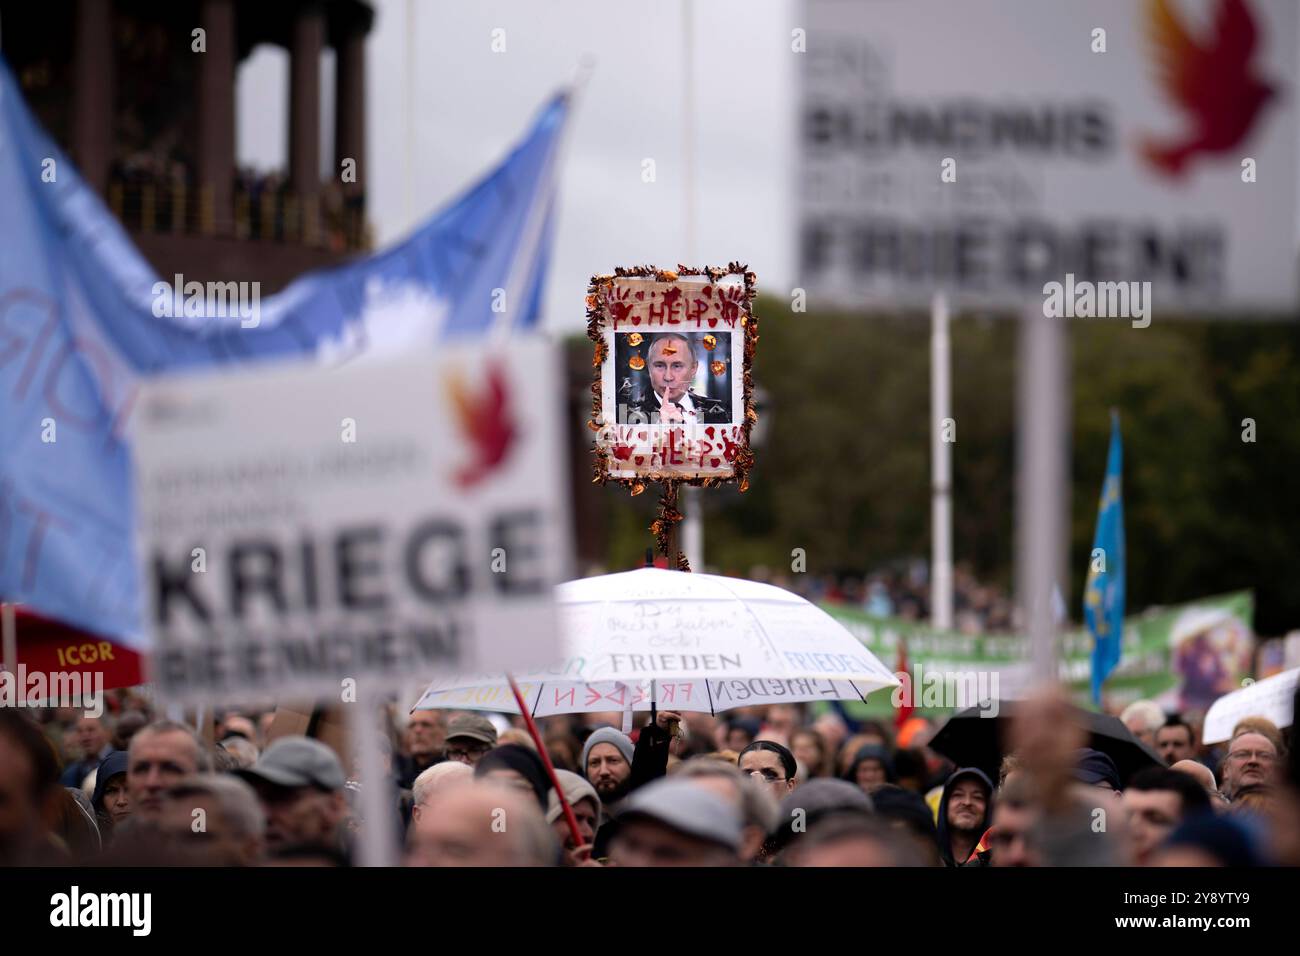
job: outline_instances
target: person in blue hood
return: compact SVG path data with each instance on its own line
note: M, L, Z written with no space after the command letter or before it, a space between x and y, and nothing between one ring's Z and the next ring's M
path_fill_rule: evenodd
M114 828L122 823L133 812L127 789L128 752L115 750L109 752L100 763L97 769L95 787L91 802L105 845L109 842L109 838Z
M993 786L988 776L978 768L966 767L955 771L945 783L938 809L937 830L939 848L945 867L990 866L990 852L980 841L990 826L993 814Z

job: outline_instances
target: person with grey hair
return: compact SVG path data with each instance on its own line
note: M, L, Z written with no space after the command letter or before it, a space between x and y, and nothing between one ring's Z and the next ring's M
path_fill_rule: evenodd
M256 794L247 783L231 775L206 773L187 777L166 791L158 824L162 837L186 862L207 866L256 866L261 862L265 848L266 821Z
M674 773L674 779L689 779L732 803L742 815L742 859L748 862L761 862L763 858L762 849L768 834L776 828L779 818L779 805L767 788L757 784L734 765L701 755L687 761Z
M429 767L420 773L413 782L412 795L413 800L411 825L412 829L418 831L426 814L426 809L434 794L452 787L472 783L474 775L473 769L469 764L453 761L444 761Z
M1166 723L1167 717L1159 705L1149 700L1138 700L1127 706L1121 714L1121 720L1130 731L1142 742L1154 750L1156 746L1156 732Z
M211 770L211 760L204 746L192 728L174 721L162 720L145 726L133 736L128 753L127 782L130 801L137 819L148 822L156 821L162 810L165 792L186 777Z

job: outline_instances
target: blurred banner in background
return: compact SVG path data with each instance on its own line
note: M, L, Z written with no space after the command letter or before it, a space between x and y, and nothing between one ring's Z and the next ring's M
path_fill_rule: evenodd
M524 330L536 324L556 178L556 153L568 108L567 94L553 97L519 145L475 186L397 246L370 257L304 276L276 295L262 299L254 283L185 283L183 276L156 277L116 220L29 112L8 66L0 62L0 232L7 236L0 270L0 488L0 597L140 649L148 649L132 541L128 425L142 380L159 373L298 355L340 361L362 353L381 356L452 338L482 336L492 329Z
M1296 117L1297 5L1291 0L1092 0L976 0L972 2L807 0L808 36L801 121L801 281L811 298L856 308L925 307L936 289L946 290L960 306L1014 307L1043 295L1043 284L1054 281L1149 281L1160 312L1234 310L1276 313L1293 307L1296 295Z
M1106 682L1106 695L1112 710L1138 699L1158 700L1169 711L1204 710L1219 696L1239 688L1252 669L1254 600L1250 591L1243 591L1163 608L1153 608L1125 620L1122 661ZM872 616L840 605L824 604L823 608L842 623L879 658L892 661L898 644L905 639L911 669L925 674L964 675L998 673L998 689L1005 700L1022 696L1031 684L1026 636L991 633L972 634L936 630L924 622ZM1085 705L1092 699L1090 690L1092 639L1085 629L1076 629L1063 634L1060 675L1078 704ZM864 704L846 704L847 709L881 716L893 713L888 697L881 695ZM916 703L919 712L931 715L946 714L946 709L927 704L918 689Z
M223 374L158 378L145 384L138 403L134 440L139 557L154 640L149 676L166 699L193 702L247 701L269 694L334 697L364 680L370 687L399 685L414 675L537 666L560 657L552 591L570 572L569 490L561 452L563 424L552 409L560 380L556 353L544 342L517 341L507 350L455 345L401 359L325 368L311 362Z

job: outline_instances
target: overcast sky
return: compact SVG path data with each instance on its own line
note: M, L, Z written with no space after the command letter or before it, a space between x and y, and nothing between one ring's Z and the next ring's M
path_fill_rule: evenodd
M571 80L584 54L596 62L571 128L544 319L548 328L574 332L586 328L583 299L590 274L645 262L669 267L690 257L685 222L685 5L693 11L696 102L695 118L696 264L747 261L764 287L785 287L793 268L792 196L797 66L790 39L800 5L793 0L562 0L375 0L376 20L368 45L369 214L380 246L394 242L453 198L502 157L553 91ZM283 168L286 154L288 57L280 48L262 47L245 62L238 78L238 160L262 169ZM322 65L326 122L322 139L332 144L332 54ZM410 196L407 200L407 78L414 93ZM642 182L642 160L655 160L657 182ZM493 30L504 29L506 52L492 52Z

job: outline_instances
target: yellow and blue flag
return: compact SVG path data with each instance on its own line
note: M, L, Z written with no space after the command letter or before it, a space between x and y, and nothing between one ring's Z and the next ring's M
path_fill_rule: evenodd
M1093 640L1091 667L1091 689L1094 703L1100 703L1102 684L1120 661L1125 607L1125 547L1122 490L1122 444L1118 411L1112 410L1112 428L1105 477L1100 497L1098 516L1084 594L1084 619Z

